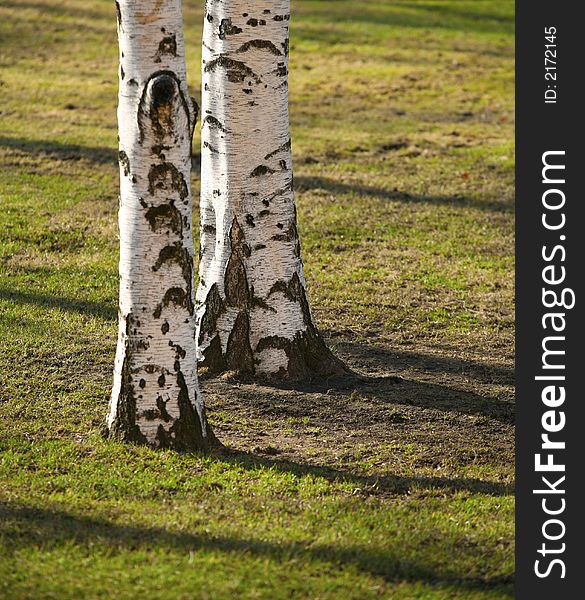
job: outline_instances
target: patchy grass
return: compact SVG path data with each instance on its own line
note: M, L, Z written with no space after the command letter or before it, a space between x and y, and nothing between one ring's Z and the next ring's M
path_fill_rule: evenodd
M207 458L104 442L98 433L107 408L116 337L117 274L116 47L114 7L109 0L3 0L0 6L0 506L0 597L13 598L288 598L495 599L512 597L513 551L513 5L512 1L398 0L394 2L334 0L293 2L290 90L295 178L303 250L313 310L331 345L363 378L347 387L329 382L309 389L278 389L220 379L203 381L212 425L227 448ZM201 3L184 3L192 90L199 88Z

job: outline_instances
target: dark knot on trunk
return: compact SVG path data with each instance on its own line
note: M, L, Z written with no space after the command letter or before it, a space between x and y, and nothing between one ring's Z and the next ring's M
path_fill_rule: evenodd
M170 75L162 74L153 79L151 82L151 100L152 108L156 110L160 107L166 106L172 103L178 90L176 81Z

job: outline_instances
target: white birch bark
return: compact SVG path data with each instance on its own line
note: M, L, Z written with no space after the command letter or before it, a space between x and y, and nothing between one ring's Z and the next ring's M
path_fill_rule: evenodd
M119 220L120 238L120 266L119 334L108 425L110 437L178 449L205 449L214 438L206 422L203 400L197 384L195 325L194 321L192 211L190 188L191 144L197 109L187 91L181 5L181 0L118 0L117 5L120 59L118 122L119 126L120 194Z
M293 193L291 151L288 109L288 61L290 0L207 0L203 40L201 235L200 275L196 304L200 364L212 373L228 370L274 378L300 379L344 373L346 368L328 350L316 328L309 308L299 242Z

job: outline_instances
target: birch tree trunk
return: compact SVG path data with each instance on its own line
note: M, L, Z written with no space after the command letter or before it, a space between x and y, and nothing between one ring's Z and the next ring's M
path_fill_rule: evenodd
M122 0L116 2L120 51L119 96L119 155L121 188L119 214L120 244L120 277L119 334L108 425L109 435L114 438L179 449L205 449L214 438L206 421L203 402L197 383L193 285L192 209L190 190L191 143L197 108L187 91L181 7L181 0Z
M200 365L215 373L226 370L285 379L301 379L345 373L345 368L328 350L316 328L309 307L301 258L293 194L291 152L288 112L288 61L290 0L207 0L203 39L201 230L200 275L196 306Z

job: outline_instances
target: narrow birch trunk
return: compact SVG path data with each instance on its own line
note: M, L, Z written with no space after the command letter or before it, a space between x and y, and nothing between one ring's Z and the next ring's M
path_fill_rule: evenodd
M119 334L108 425L109 435L114 438L179 449L205 449L214 438L206 421L203 401L197 384L193 286L192 208L190 190L191 144L197 109L187 91L181 7L181 0L122 0L116 2L120 51L119 98L119 155L121 188L119 214L120 244L120 277Z
M203 39L201 234L200 276L196 299L197 327L200 365L215 373L225 370L284 379L303 379L345 373L345 367L328 350L316 328L309 307L301 258L293 193L290 132L288 113L288 61L290 0L207 0Z

